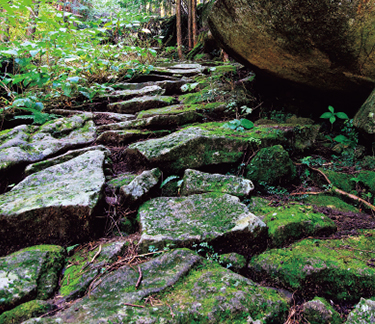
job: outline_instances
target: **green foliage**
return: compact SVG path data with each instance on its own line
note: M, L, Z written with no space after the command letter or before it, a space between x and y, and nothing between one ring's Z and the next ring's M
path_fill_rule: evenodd
M247 130L251 129L254 127L254 123L247 119L243 119L237 120L239 119L235 119L233 120L228 122L224 124L223 125L222 127L231 129L237 131L242 132L246 129Z
M331 124L333 124L336 120L337 118L344 119L349 119L349 117L343 112L334 112L334 108L332 106L328 106L328 110L330 111L324 113L319 117L323 119L328 119Z

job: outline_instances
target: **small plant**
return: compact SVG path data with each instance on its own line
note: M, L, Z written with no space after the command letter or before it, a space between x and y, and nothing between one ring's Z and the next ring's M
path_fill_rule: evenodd
M246 129L247 130L251 129L254 127L254 123L247 119L243 119L237 120L239 119L235 119L233 120L228 122L223 125L222 127L237 131L242 132Z
M328 110L330 111L324 113L319 117L323 119L328 119L332 126L334 124L337 118L344 119L349 119L349 117L343 112L334 112L334 108L332 106L328 106Z
M174 175L172 175L168 177L161 183L160 188L162 188L168 183L171 181L175 180L176 179L181 179L177 181L177 185L176 185L178 189L178 195L180 195L181 188L184 180L182 179L179 178L181 177Z

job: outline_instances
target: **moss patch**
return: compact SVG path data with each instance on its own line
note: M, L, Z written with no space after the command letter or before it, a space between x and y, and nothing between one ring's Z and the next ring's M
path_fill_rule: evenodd
M309 195L301 200L305 203L307 203L321 207L327 207L341 211L346 212L359 212L358 208L356 208L353 206L343 201L343 200L336 196L328 194L321 194L319 195Z
M250 267L255 277L262 278L266 277L284 287L296 290L305 295L316 294L338 301L358 301L360 297L373 296L375 292L375 269L370 265L375 247L375 231L370 230L357 237L350 237L339 240L312 240L306 239L287 248L271 250L253 258L250 263Z
M34 300L29 302L22 304L9 311L7 311L0 315L0 324L9 324L20 323L29 319L35 317L42 315L53 309L53 306L47 302L38 300Z

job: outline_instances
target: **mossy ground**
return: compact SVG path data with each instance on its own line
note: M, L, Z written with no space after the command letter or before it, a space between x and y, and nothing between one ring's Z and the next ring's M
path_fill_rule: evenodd
M9 324L22 323L30 318L39 316L46 313L51 310L52 310L53 306L47 302L38 300L33 300L20 305L9 311L4 312L0 316L0 324Z
M304 295L315 294L337 301L356 302L361 297L365 296L369 297L375 295L375 270L371 262L375 245L375 231L369 230L356 237L352 236L338 240L329 240L307 239L294 244L287 248L270 250L253 258L249 263L254 276L259 278L265 276L273 282Z

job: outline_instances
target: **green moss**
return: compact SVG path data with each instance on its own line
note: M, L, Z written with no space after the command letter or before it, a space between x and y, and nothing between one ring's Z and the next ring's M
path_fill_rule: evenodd
M157 296L163 302L173 306L177 310L181 320L186 323L190 320L197 320L201 323L246 323L250 315L253 320L260 320L262 324L266 317L268 323L280 323L284 321L288 306L286 300L282 296L272 289L260 287L251 281L228 270L215 263L203 261L201 265L189 271L188 275L179 280L175 285Z
M324 234L329 234L336 231L336 227L335 223L323 214L319 213L314 213L311 206L291 205L286 206L276 207L263 207L257 215L260 216L264 216L263 221L267 224L269 237L270 237L272 246L278 247L304 237L316 235L320 236Z
M332 183L332 185L349 193L353 190L355 189L355 182L350 180L350 179L355 177L354 176L349 174L341 173L330 170L325 170L321 169L321 170L328 178Z
M52 309L52 305L44 301L34 300L20 305L9 311L7 311L0 315L0 324L7 324L20 323L29 319L33 317L36 317L46 313Z
M249 165L246 168L246 177L256 183L263 182L269 185L281 182L281 180L288 181L292 180L296 175L296 170L293 163L290 159L288 154L281 145L274 145L276 146L261 149L251 161Z
M118 189L123 186L126 185L127 185L133 180L134 180L137 175L135 174L123 174L113 179L108 182L108 186L113 189Z
M179 96L179 100L181 103L188 104L198 104L206 101L204 94L204 93L208 91L200 91L202 92L198 92L190 93Z
M303 312L304 318L308 323L313 324L324 324L328 323L333 324L341 324L343 321L340 316L338 312L323 298L319 297L315 297L313 300L306 303Z
M339 240L304 240L287 248L271 250L253 258L249 263L255 277L263 278L265 276L288 289L295 290L306 295L313 293L338 301L358 301L360 297L373 296L375 292L375 270L367 263L373 256L372 252L375 248L375 231L365 231L363 236L343 238Z
M305 203L307 203L321 207L326 207L339 210L345 212L359 212L358 208L356 208L352 205L348 204L338 197L333 195L327 194L321 194L319 195L309 195L301 200Z

